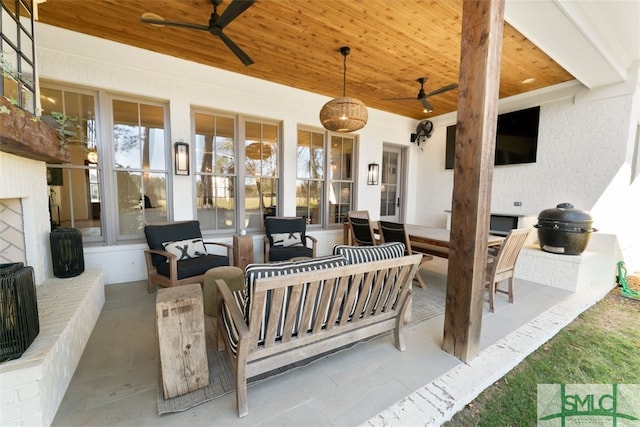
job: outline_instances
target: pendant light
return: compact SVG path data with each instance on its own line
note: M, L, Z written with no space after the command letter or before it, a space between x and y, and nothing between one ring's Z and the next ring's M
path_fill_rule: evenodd
M325 104L320 111L320 120L324 128L331 131L340 132L352 132L361 129L366 125L368 117L367 109L363 102L355 98L346 97L346 58L350 52L350 47L342 47L340 51L344 58L343 87L343 97L333 99Z

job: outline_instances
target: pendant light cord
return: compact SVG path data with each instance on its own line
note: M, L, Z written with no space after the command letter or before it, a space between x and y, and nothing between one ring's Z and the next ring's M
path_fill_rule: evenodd
M344 54L343 65L343 97L346 97L346 73L347 69L346 64L346 60L347 54Z

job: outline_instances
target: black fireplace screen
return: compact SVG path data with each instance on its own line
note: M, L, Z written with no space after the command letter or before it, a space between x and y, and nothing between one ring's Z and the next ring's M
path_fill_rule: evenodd
M18 358L26 351L39 333L39 321L37 307L37 300L33 267L25 267L22 262L18 263L0 264L0 362Z

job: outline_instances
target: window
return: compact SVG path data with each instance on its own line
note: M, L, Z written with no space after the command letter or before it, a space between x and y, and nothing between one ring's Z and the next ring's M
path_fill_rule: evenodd
M297 148L297 170L296 193L296 215L305 218L308 224L317 224L322 225L323 212L325 204L324 189L325 176L324 167L326 161L324 133L298 129Z
M220 113L196 111L193 114L194 126L195 156L195 187L197 216L203 230L211 232L227 232L245 229L256 231L264 228L264 217L277 215L277 208L279 179L279 153L280 135L279 124L245 119L238 116ZM240 123L240 131L237 135L237 123Z
M353 158L355 141L353 137L335 135L331 135L330 170L329 195L329 211L328 224L339 224L345 222L349 210L352 210L354 181L353 166Z
M216 114L194 113L195 143L195 163L194 172L195 176L197 217L203 229L210 230L234 230L236 226L236 195L235 191L237 179L236 156L235 122L234 118Z
M70 89L64 89L42 85L41 90L42 120L57 128L64 136L71 155L71 163L63 165L57 164L48 165L47 174L49 189L49 202L51 214L52 229L59 227L72 227L81 231L85 240L92 241L103 241L103 227L101 221L101 170L98 165L95 111L96 97L94 93Z
M33 25L33 5L31 0L2 0L0 4L0 70L1 74L0 85L0 96L4 96L12 101L19 107L34 113L36 104L35 93L35 46L33 36L34 32Z
M279 134L279 126L275 124L246 120L244 124L245 139L244 144L245 157L244 162L244 196L245 228L252 230L263 229L265 217L278 215L277 204L278 198L279 168L278 164Z
M145 223L167 222L168 218L168 198L167 145L165 127L165 106L118 99L112 99L113 127L113 154L117 196L118 238L140 237Z
M58 87L53 84L41 83L42 119L63 134L71 152L71 164L49 164L47 168L52 229L59 227L72 227L81 231L84 242L104 242L111 244L120 239L124 240L142 238L144 223L164 222L168 221L168 153L165 126L165 108L163 104L143 103L121 99L111 99L112 113L112 133L105 139L106 143L98 137L96 115L97 93L73 88Z
M307 224L314 224L322 226L329 226L343 223L346 219L348 211L352 209L354 184L353 157L355 142L354 137L334 134L329 134L331 143L328 153L325 144L326 132L304 129L299 129L297 136L297 170L296 193L296 215L307 218ZM329 174L325 173L325 164L329 164Z

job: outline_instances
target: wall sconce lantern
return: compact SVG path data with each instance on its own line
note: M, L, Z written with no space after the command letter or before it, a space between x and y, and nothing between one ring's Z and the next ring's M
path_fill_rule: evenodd
M367 184L370 185L378 185L379 179L379 164L375 163L370 163L368 166L368 175Z
M189 166L189 147L187 143L182 141L174 143L175 160L175 175L189 175L190 171Z

